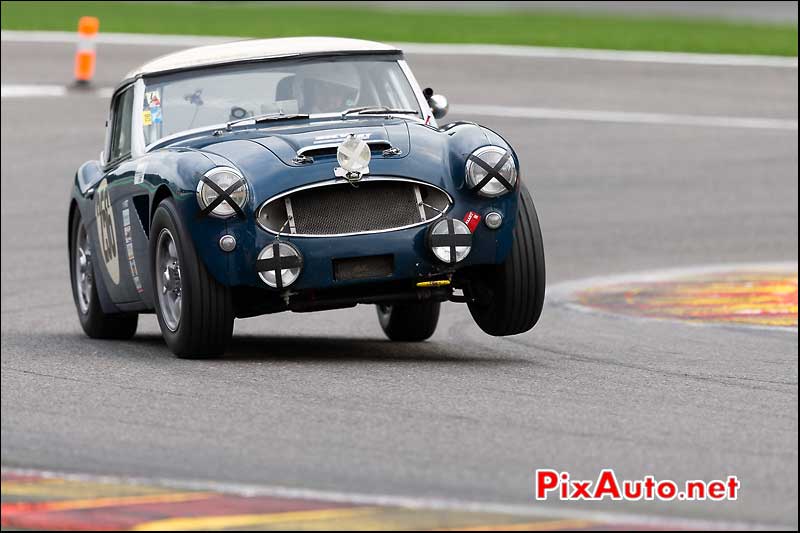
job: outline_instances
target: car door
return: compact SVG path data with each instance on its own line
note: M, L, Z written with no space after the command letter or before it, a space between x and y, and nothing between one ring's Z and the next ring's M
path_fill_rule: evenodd
M132 200L136 170L136 163L131 156L135 86L131 85L122 91L117 92L112 101L109 133L103 177L95 187L93 197L94 215L94 227L92 232L95 240L95 275L102 275L104 284L112 300L123 310L139 310L146 281L139 267L146 268L146 236Z

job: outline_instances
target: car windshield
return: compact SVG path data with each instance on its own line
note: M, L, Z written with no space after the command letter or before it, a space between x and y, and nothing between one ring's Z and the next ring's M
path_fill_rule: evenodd
M142 113L145 143L149 145L166 136L188 130L221 124L248 117L269 114L307 114L311 115L341 113L351 108L381 106L393 109L410 109L422 113L410 84L396 58L380 59L373 56L349 56L345 57L262 62L255 64L211 68L154 78L146 78Z

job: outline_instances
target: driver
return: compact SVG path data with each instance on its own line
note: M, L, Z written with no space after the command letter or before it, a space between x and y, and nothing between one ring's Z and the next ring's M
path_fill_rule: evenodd
M354 106L358 98L358 77L353 73L349 75L342 73L340 69L316 69L306 75L303 81L303 92L305 107L309 113L315 114L320 113L331 113L340 112Z

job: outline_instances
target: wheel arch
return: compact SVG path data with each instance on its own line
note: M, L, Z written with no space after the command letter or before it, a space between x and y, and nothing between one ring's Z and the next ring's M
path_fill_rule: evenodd
M68 253L71 254L73 244L73 237L72 235L73 231L72 229L76 214L79 210L78 203L73 197L70 202L68 213L68 223L67 228L68 236Z
M77 199L71 197L68 213L68 223L67 227L68 235L68 244L67 249L68 255L70 283L73 281L71 279L74 274L73 269L74 268L72 255L74 246L73 227L77 217L84 217ZM95 285L100 305L103 312L109 314L119 313L120 311L111 299L102 276L98 275L95 278ZM91 236L88 241L93 242Z
M152 197L147 224L148 235L149 235L152 222L155 211L163 200L174 197L172 192L167 185L161 184L156 190Z

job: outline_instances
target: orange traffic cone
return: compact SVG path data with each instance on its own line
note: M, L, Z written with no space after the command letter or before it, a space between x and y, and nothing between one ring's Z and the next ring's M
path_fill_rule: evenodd
M78 28L79 39L75 57L74 72L76 84L81 85L88 84L94 76L96 59L96 38L99 28L99 18L88 16L84 16L79 19Z

